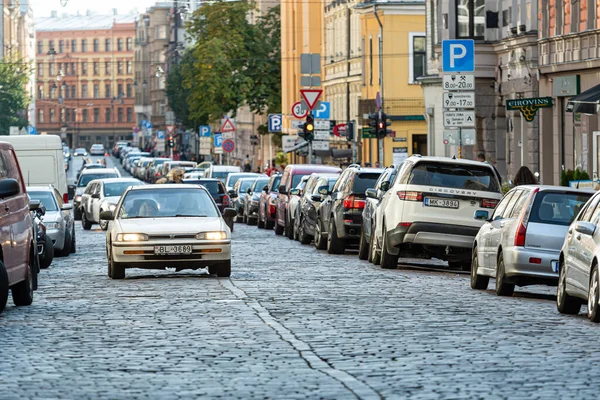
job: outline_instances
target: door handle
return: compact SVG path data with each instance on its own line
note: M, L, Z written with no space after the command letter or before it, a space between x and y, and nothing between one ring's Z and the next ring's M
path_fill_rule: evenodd
M577 240L580 240L581 239L581 235L579 233L576 237Z
M568 234L572 234L573 232L572 228L571 230L570 228L568 231Z

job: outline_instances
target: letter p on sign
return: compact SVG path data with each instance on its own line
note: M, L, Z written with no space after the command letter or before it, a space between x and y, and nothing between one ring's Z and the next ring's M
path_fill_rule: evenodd
M444 40L442 43L442 66L443 72L475 72L475 65L474 40Z

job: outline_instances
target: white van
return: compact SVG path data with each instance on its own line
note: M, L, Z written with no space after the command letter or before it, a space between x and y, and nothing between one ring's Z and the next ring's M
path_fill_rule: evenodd
M211 165L205 172L204 178L218 179L225 183L229 174L242 172L241 167L237 166L215 165Z
M56 135L25 135L23 136L3 136L1 141L11 143L15 150L26 186L46 185L51 184L60 192L64 202L68 203L68 194L67 179L65 171L65 163L63 153L63 148L60 137Z

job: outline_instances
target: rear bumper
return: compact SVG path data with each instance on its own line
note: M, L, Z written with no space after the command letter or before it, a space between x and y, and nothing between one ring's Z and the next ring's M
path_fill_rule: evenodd
M362 226L362 224L350 223L345 223L345 222L341 225L343 226L343 230L338 234L339 237L345 239L356 239L360 237Z
M526 284L528 280L537 281L542 281L549 284L558 283L558 273L552 272L552 261L559 261L560 251L555 251L521 247L508 247L503 249L503 257L506 276L517 281L521 280ZM536 258L541 260L540 264L531 263L530 258Z
M407 227L397 227L387 232L387 240L391 247L398 247L403 244L409 243L430 246L440 246L470 249L479 230L479 227L472 227L457 225L428 223L424 222L415 222Z

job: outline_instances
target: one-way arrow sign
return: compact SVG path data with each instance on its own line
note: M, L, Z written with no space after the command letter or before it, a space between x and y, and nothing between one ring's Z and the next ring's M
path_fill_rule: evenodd
M300 92L302 97L305 101L308 107L311 111L315 108L316 104L322 93L322 89L301 89Z

